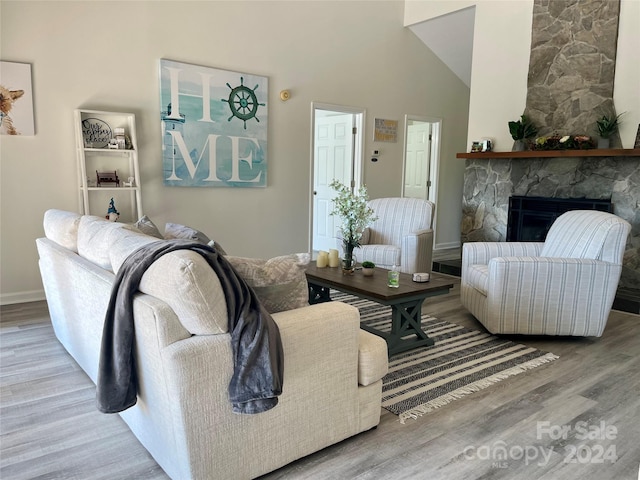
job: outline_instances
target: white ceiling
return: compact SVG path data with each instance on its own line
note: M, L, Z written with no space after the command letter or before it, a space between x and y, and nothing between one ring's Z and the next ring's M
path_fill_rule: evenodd
M419 23L408 27L470 88L475 14L475 6L474 6Z

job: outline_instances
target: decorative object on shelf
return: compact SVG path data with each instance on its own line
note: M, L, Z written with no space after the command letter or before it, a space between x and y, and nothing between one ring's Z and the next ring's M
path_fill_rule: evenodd
M595 144L592 138L586 135L569 135L561 136L558 134L554 134L549 136L538 137L532 145L532 150L585 150L595 148Z
M329 255L327 251L323 251L321 249L318 253L317 259L316 260L316 264L317 268L323 268L327 267L329 262L328 255Z
M166 186L187 187L267 187L268 93L268 77L224 70L160 59L160 91L163 161L163 181ZM192 96L184 92L196 92Z
M634 145L634 149L640 149L640 125L639 123Z
M609 115L605 114L598 120L596 120L596 125L599 137L598 142L598 148L603 148L605 149L610 148L610 139L618 130L620 124L619 117L625 113L624 112L616 116L612 114Z
M525 143L527 139L535 137L538 131L537 129L530 119L523 114L520 118L520 120L508 122L509 130L512 137L515 142L512 151L524 151L526 147Z
M388 287L394 288L398 288L399 286L399 271L397 266L393 265L391 270L388 271Z
M340 229L344 251L343 260L343 273L352 273L355 268L356 260L353 252L355 248L359 247L362 236L364 230L369 224L377 219L373 210L368 205L368 195L366 186L362 186L355 192L350 188L335 179L330 183L330 187L336 191L337 195L332 200L334 208L330 215L336 215L342 218L342 223Z
M123 187L134 187L135 179L135 177L129 176L126 182L124 180L122 183Z
M340 266L339 253L337 249L330 249L328 255L328 257L329 267L334 268Z
M116 222L120 216L120 212L118 212L115 206L114 200L113 196L110 200L110 201L106 217L109 221Z
M119 187L119 178L116 171L110 172L98 172L96 169L97 185L99 187L101 187L103 183L115 183L116 187Z
M480 141L473 141L472 144L470 152L473 153L478 153L482 152L482 145Z
M87 148L106 148L109 144L112 138L112 129L106 121L96 118L87 118L82 121L82 130L84 142L84 146Z
M35 134L31 68L30 64L0 61L0 134L9 135L33 136Z
M375 265L373 262L369 261L366 261L362 262L363 275L366 276L373 276L373 275L375 271Z
M124 128L120 127L116 127L118 128L114 128L114 137L116 141L117 148L120 149L126 149L126 141L125 132Z
M479 141L472 141L471 152L488 152L492 151L493 147L493 141L488 138L484 138Z

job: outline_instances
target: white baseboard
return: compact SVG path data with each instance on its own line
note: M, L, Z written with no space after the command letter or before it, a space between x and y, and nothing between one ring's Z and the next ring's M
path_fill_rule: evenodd
M436 261L459 259L461 258L461 249L459 244L456 245L456 241L451 243L443 244L438 244L438 246L434 247L433 254L433 260Z
M435 244L434 247L434 252L442 250L459 249L461 248L461 242L449 242L447 243L443 243Z
M8 294L0 294L0 305L7 305L21 303L25 303L45 300L45 295L44 290L36 290L30 291Z

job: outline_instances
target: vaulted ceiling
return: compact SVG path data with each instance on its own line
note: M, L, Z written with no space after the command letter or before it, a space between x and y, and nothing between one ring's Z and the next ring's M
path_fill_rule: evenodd
M471 74L475 13L475 7L470 7L413 25L408 27L470 88Z

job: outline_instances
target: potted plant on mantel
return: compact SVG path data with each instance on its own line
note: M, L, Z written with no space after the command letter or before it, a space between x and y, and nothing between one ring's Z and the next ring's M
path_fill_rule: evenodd
M510 134L515 141L512 151L525 151L525 140L535 137L538 131L534 124L523 114L519 120L515 121L509 121L508 123Z
M603 149L610 148L610 142L611 138L618 130L620 123L619 118L624 112L616 116L610 115L603 115L601 119L596 120L596 124L599 136L598 143L598 148Z

